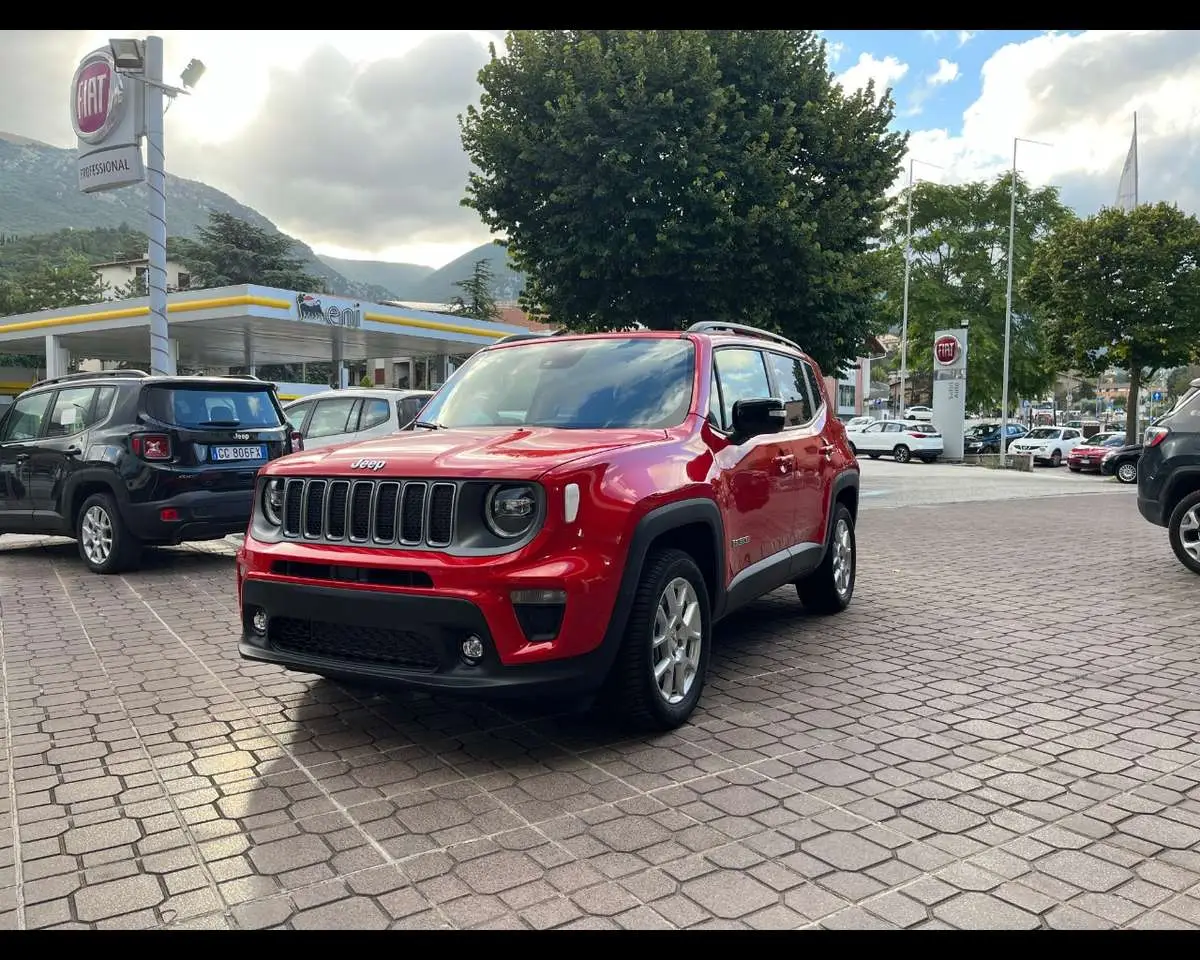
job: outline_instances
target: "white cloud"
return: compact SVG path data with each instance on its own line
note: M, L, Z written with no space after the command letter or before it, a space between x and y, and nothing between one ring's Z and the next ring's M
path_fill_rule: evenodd
M964 46L977 36L975 32L967 30L960 30L957 34L958 47Z
M845 44L841 42L826 41L826 52L829 66L835 66L840 60L846 48Z
M927 76L926 81L929 85L935 86L947 84L956 80L960 76L960 72L958 64L943 58L939 58L937 71Z
M836 78L846 91L853 91L865 88L869 81L874 81L876 96L881 96L886 89L891 87L907 73L909 65L888 54L881 60L868 53L862 53L856 63Z
M1134 110L1139 114L1140 200L1166 200L1200 213L1200 117L1194 93L1200 88L1200 48L1194 33L1182 31L1091 31L1075 35L1052 33L998 48L983 66L981 95L964 113L961 132L939 129L915 130L910 137L910 156L945 167L944 173L917 164L917 175L944 182L961 182L994 176L1011 167L1014 136L1050 142L1052 146L1019 145L1018 168L1032 183L1060 185L1065 199L1083 214L1114 203L1120 171L1128 149Z
M943 31L929 30L924 30L922 33L923 37L937 44L942 39Z

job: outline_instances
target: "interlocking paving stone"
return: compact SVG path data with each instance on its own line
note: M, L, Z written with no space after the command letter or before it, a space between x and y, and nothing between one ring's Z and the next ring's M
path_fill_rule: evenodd
M1200 642L1190 621L1196 580L1173 560L1162 532L1137 516L1130 491L1097 481L1101 495L938 506L935 537L925 507L862 510L858 597L841 617L809 618L786 588L734 615L717 629L710 684L692 724L665 737L630 738L600 720L547 704L493 704L347 687L239 660L231 546L220 543L149 552L142 571L108 579L85 574L65 541L0 538L0 654L12 743L0 739L0 929L82 926L202 928L758 928L1192 928L1200 926ZM1077 540L1099 509L1123 547L1121 582L1095 593L1095 566ZM1033 591L1056 614L1033 625L1015 613ZM1014 522L1045 533L1036 543L1012 535ZM939 584L915 609L913 581Z

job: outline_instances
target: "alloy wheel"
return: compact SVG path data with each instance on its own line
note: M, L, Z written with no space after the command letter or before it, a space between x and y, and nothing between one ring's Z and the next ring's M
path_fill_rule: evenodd
M660 695L668 704L677 704L687 696L698 676L703 642L703 625L699 599L695 589L687 578L677 577L668 583L657 605L653 631L652 661L655 683Z
M81 543L88 560L98 566L104 564L112 553L113 541L113 529L111 518L102 507L95 505L88 509L84 516L81 526Z
M854 549L851 529L848 522L844 518L838 520L834 531L833 544L833 556L832 569L834 586L840 598L844 598L850 589L854 562Z
M1181 519L1179 529L1179 541L1184 551L1197 562L1200 563L1200 503L1185 512Z

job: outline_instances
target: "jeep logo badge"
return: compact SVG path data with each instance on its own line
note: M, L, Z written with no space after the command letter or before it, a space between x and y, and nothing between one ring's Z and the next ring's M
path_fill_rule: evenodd
M358 469L369 470L377 472L383 469L386 466L387 460L357 459L350 464L350 469Z
M250 433L240 433L234 433L233 439L239 441L245 441L250 439Z

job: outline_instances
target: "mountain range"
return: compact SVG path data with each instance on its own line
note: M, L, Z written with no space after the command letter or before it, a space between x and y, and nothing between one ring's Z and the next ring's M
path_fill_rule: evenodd
M0 131L0 236L25 236L47 234L66 229L85 230L144 224L146 205L145 184L86 196L78 191L74 151ZM454 284L469 277L477 260L488 259L494 276L493 293L498 301L516 301L524 281L522 275L510 267L505 250L488 242L438 269L418 264L340 259L316 254L309 246L292 237L296 256L303 260L306 272L324 277L331 294L372 301L393 300L435 303L448 302L458 291ZM194 239L198 228L207 224L209 211L223 211L261 228L284 235L267 217L225 193L201 182L166 175L170 235Z

